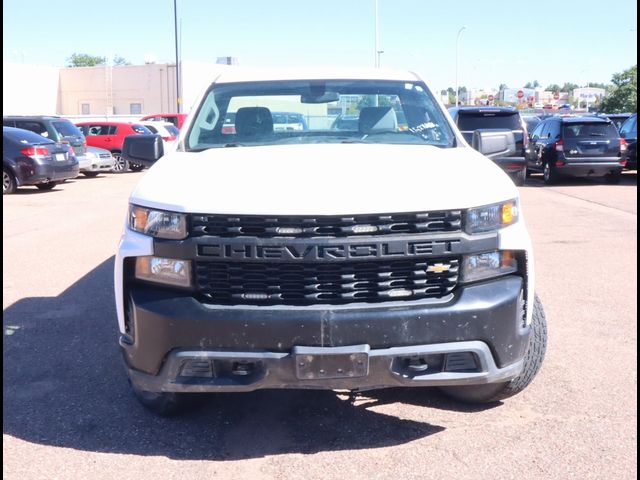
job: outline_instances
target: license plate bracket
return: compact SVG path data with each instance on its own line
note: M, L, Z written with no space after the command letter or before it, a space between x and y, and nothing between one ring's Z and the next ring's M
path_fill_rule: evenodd
M293 347L293 359L295 363L296 378L303 380L354 378L367 376L369 371L369 344L343 347Z
M55 156L56 160L59 161L65 161L66 159L66 155L63 153L56 153Z

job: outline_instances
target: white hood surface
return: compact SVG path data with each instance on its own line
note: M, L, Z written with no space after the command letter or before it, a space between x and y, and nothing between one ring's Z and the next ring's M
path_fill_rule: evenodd
M297 145L215 148L196 153L169 152L147 172L131 195L131 202L139 205L181 212L262 215L348 215L378 213L392 213L460 209L490 204L518 197L517 189L509 177L491 161L469 147L443 148L419 145L357 144L305 144Z

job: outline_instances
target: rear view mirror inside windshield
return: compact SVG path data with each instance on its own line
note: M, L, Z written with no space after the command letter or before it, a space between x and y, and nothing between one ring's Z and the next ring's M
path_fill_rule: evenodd
M328 103L335 102L339 101L339 94L335 92L326 92L321 94L307 93L301 95L301 103L314 104Z

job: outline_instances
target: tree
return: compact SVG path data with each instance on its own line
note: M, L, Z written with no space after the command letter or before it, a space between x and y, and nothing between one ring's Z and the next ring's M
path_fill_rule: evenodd
M586 85L589 87L594 88L599 88L606 89L607 87L607 85L603 83L594 82L590 82Z
M565 82L561 89L562 92L570 92L579 87L577 84L569 82Z
M633 112L637 111L637 64L629 69L613 75L612 80L613 84L609 90L609 94L603 99L600 106L600 110L607 113Z
M536 80L532 81L534 82L527 82L524 86L524 88L533 89L531 88L536 88L540 87L540 83Z
M113 59L113 65L119 66L124 65L130 65L130 62L129 62L124 58L118 55L115 55Z
M505 84L500 84L498 88L498 91L502 91L508 89L509 87Z
M90 67L98 65L102 65L107 63L107 57L95 56L83 53L73 53L67 60L69 67Z
M561 87L559 85L555 84L550 84L552 85L547 86L545 90L546 91L555 92L559 92L561 91Z

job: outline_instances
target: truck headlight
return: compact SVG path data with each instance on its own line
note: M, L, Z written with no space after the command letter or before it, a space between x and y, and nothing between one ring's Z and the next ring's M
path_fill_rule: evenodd
M136 257L135 270L135 277L139 279L164 284L183 287L191 287L191 261L171 259L151 256Z
M492 231L505 227L514 223L518 220L519 212L516 199L505 202L476 208L469 209L466 214L465 225L465 231L470 234Z
M186 214L150 209L134 205L130 205L129 212L129 226L132 230L154 237L158 238L179 240L187 237L187 227Z
M467 283L504 275L518 271L518 265L514 251L496 251L486 253L463 256L460 278L460 283Z

